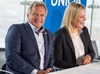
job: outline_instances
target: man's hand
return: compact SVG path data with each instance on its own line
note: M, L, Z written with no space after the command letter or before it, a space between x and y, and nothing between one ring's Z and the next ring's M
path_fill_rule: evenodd
M48 68L45 70L38 70L37 74L46 74L54 70L52 68Z

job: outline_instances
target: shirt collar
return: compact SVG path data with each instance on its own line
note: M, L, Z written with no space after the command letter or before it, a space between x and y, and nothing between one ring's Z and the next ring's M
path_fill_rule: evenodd
M29 22L28 22L34 32L37 32L39 30ZM43 32L45 28L42 26L40 30L41 34Z

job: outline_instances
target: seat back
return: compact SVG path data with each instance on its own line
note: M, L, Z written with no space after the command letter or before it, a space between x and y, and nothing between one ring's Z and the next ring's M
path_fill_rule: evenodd
M15 74L13 73L12 72L0 69L0 74Z
M94 49L95 54L95 58L93 59L97 59L99 56L99 54L96 42L94 39L92 42L92 45Z

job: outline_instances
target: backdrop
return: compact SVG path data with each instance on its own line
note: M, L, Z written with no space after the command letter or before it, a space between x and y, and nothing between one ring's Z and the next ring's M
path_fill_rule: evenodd
M47 15L45 23L44 22L44 27L46 27L48 29L54 34L54 32L58 30L60 28L63 16L65 9L68 5L69 4L72 2L78 2L84 5L85 6L86 6L87 0L44 0L42 1L46 4L48 11L48 15Z

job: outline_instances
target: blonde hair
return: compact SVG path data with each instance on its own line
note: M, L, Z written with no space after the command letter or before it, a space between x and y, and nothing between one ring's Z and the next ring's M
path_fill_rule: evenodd
M29 15L33 7L39 6L43 6L45 8L46 14L47 16L47 8L44 2L38 1L34 1L33 4L32 2L28 8L27 15Z
M69 31L69 34L71 34L71 29L70 28L72 27L72 23L73 21L81 11L85 9L86 8L82 5L78 3L74 2L72 2L72 3L68 5L65 11L64 16L62 22L62 27L66 27L64 28ZM79 29L79 31L80 31L80 30Z

